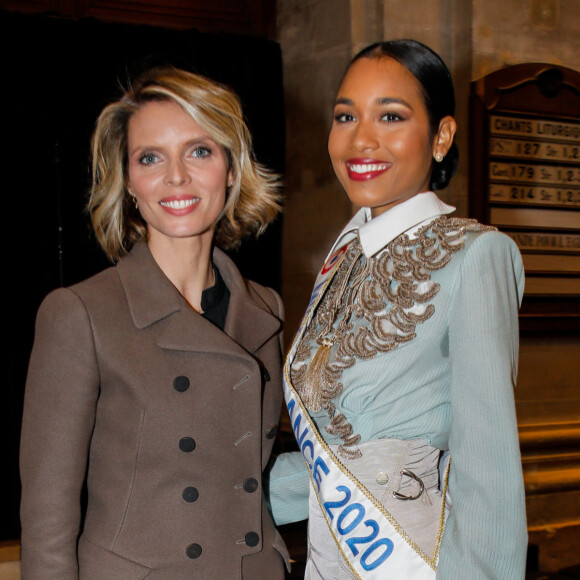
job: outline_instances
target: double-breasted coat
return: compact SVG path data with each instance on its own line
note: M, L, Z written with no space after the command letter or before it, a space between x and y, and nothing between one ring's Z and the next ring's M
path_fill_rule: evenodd
M217 248L212 256L231 294L224 332L191 309L156 264L146 244L138 243L118 264L77 285L50 293L39 309L26 387L21 447L22 507L22 580L107 580L282 579L286 549L264 504L261 476L270 456L278 424L281 401L281 301L274 291L244 280L231 260ZM81 509L81 491L86 478L87 512Z

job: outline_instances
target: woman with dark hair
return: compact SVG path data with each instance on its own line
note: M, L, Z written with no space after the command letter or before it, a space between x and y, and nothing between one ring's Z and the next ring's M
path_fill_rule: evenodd
M337 238L319 274L308 309L287 358L284 376L287 408L300 451L279 456L270 475L270 497L275 521L280 524L309 517L308 579L520 579L524 577L527 539L523 482L513 393L518 357L518 308L523 293L524 275L520 254L512 240L497 230L468 219L447 216L455 210L433 192L447 186L457 167L453 84L447 67L431 49L411 39L373 44L353 58L338 88L328 147L335 173L353 204L362 207Z
M253 158L251 139L238 97L228 88L199 75L172 68L149 70L101 112L93 136L93 179L89 208L95 235L115 266L71 287L50 292L39 309L25 395L21 445L22 505L22 580L98 580L283 579L287 551L267 509L261 481L275 438L282 398L281 365L282 304L276 292L245 279L221 248L233 248L247 235L261 233L279 212L278 178ZM80 509L84 481L87 492L86 512Z

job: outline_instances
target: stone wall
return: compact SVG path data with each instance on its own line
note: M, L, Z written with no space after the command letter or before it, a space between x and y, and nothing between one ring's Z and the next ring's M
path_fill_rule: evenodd
M546 62L580 70L580 55L578 37L580 26L580 3L576 0L487 0L483 2L473 2L473 79L479 78L505 66L528 62Z

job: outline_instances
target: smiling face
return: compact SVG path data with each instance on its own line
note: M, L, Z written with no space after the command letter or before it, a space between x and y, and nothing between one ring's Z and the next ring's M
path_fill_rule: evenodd
M146 104L130 118L128 126L128 187L138 203L139 210L147 225L150 245L174 239L198 237L211 242L217 219L225 204L226 188L230 179L226 154L222 148L174 101L153 101Z
M444 155L447 151L448 146L441 147L440 133L433 135L430 129L428 115L419 81L400 63L389 57L357 59L348 70L338 91L334 111L334 119L329 138L328 147L334 170L351 201L357 205L371 208L372 215L376 216L417 194L428 190L433 157L440 149Z

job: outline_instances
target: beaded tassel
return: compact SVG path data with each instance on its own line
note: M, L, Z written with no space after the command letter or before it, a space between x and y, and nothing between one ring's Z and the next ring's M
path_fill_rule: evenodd
M319 412L322 408L322 393L324 388L325 378L325 368L329 361L332 343L328 340L324 340L317 350L310 363L303 379L303 388L301 391L301 397L303 402L308 409L314 412Z

